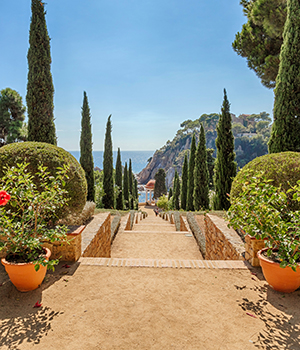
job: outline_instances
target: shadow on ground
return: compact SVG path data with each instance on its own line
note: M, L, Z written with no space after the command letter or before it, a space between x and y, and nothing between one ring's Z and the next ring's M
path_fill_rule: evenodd
M24 342L28 342L34 344L38 344L41 338L47 335L51 328L51 323L53 319L60 316L63 312L53 310L48 307L42 307L38 308L34 307L37 302L42 303L42 292L61 279L67 281L68 276L73 275L79 266L79 262L71 263L61 262L56 268L54 272L48 271L46 276L41 286L33 291L24 293L18 291L10 281L8 276L4 268L1 264L0 271L0 348L5 348L15 350Z
M248 298L242 298L242 300L237 300L239 305L248 315L259 319L264 322L265 326L263 331L253 335L253 339L251 340L256 348L269 350L296 349L300 349L299 341L300 329L300 311L297 305L299 305L300 289L299 289L293 293L287 294L280 293L275 291L266 283L264 286L257 286L250 289L256 292L258 297L256 301L249 300ZM271 313L270 309L274 310Z

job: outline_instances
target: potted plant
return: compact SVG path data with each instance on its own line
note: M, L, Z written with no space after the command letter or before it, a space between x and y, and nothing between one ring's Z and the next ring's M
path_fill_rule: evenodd
M47 268L54 269L54 265L58 263L58 260L49 260L51 252L48 248L43 248L43 244L48 241L52 242L65 239L67 230L66 226L53 226L55 211L68 203L67 192L64 188L67 177L67 167L58 168L55 177L50 175L45 166L39 165L37 173L31 175L28 169L29 163L22 163L10 168L5 168L5 174L0 181L0 188L2 188L0 195L0 250L5 250L7 256L1 260L12 282L19 291L27 291L35 289L41 284L45 276Z
M278 291L285 292L291 292L296 290L300 285L300 211L290 209L294 207L291 202L300 200L300 182L285 192L271 184L272 180L267 180L262 172L252 178L249 174L245 174L242 190L239 195L231 199L231 206L226 214L229 221L229 225L236 229L241 229L247 234L258 239L264 239L266 247L258 252L258 256L265 278L272 288Z

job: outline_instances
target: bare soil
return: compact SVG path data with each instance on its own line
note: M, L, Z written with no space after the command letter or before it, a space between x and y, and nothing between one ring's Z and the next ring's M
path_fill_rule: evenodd
M69 263L61 262L54 272L48 272L46 278L41 287L34 291L26 293L18 292L9 280L2 265L0 269L0 349L86 350L167 350L171 349L180 350L231 350L264 349L272 350L291 349L295 350L300 349L300 290L290 294L277 293L267 285L259 268L250 270L150 268L85 266L79 263ZM37 300L43 304L40 308L33 308Z

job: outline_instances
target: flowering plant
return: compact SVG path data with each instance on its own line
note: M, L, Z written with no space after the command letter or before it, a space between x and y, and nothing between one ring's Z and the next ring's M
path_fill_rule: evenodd
M280 187L276 187L271 184L271 180L267 180L262 172L257 175L251 177L250 174L245 174L241 193L236 197L231 199L231 206L226 214L229 221L229 225L236 229L241 229L246 233L258 239L265 239L265 243L268 248L267 255L271 260L279 262L282 268L289 266L295 271L300 262L300 210L293 211L290 201L300 201L300 180L296 186L290 188L287 192L283 192Z
M52 242L65 239L67 230L66 226L53 226L50 219L54 214L56 209L68 203L67 192L64 188L67 177L68 167L58 168L55 177L51 176L46 167L39 165L37 173L31 175L28 169L29 163L22 163L10 168L5 167L5 174L0 181L0 185L3 189L0 193L0 250L6 249L6 260L10 262L34 262L37 270L40 264L52 268L58 262L57 260L45 261L43 245L46 241Z

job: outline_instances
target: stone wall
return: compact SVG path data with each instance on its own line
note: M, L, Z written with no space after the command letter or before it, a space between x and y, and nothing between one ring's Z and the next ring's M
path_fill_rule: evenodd
M224 219L214 215L207 214L205 218L205 223L206 231L205 235L206 239L206 249L205 260L244 260L245 250L244 244L242 240L236 232L236 231L231 228L228 228L227 223Z
M104 219L97 227L94 233L89 236L85 237L83 241L82 252L82 257L110 257L111 253L111 216L108 212Z
M245 256L246 260L253 266L260 266L259 260L257 257L257 252L265 247L265 245L264 240L258 240L253 237L246 235L245 238L245 247L246 251Z

